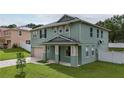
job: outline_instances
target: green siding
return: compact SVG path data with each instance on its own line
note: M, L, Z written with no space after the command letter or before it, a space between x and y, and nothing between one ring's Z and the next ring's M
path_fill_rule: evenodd
M79 35L80 27L80 23L79 22L77 23L71 24L70 29L71 29L70 36L76 40L79 41Z
M94 44L82 44L81 47L82 45L81 50L82 48L82 54L81 59L82 57L82 63L80 64L85 64L96 61L96 56L92 56L91 53L91 49ZM86 50L85 49L88 45L89 52L89 56L87 58L86 54ZM94 48L96 49L96 45ZM96 52L95 51L95 53L96 53Z
M54 60L55 58L55 47L53 46L47 46L47 59L49 59Z
M101 47L101 49L107 50L108 48L108 32L107 31L103 31L102 29L103 33L103 38L101 38L101 30L100 28L99 31L100 32L99 35L100 36L98 39L97 36L97 30L98 28L86 25L84 24L82 24L81 27L81 32L80 37L81 37L83 38L79 41L83 44L98 44L96 43L100 40L103 40L104 41ZM93 29L93 37L90 37L90 28L92 27Z
M70 63L70 56L66 56L65 51L65 50L67 46L60 46L60 61Z
M78 64L81 65L82 61L81 56L82 58L82 50L80 45L78 48Z
M67 37L70 37L80 42L79 50L78 63L81 64L86 64L92 62L96 60L96 56L92 56L91 53L91 49L94 44L94 46L95 49L104 50L104 51L108 50L108 32L103 30L102 29L103 33L103 38L101 38L101 33L101 29L99 29L99 36L100 36L98 39L97 36L97 30L98 28L85 24L84 24L80 22L76 22L78 23L73 23L69 24L70 28L70 33L65 32L65 31L60 34L63 35ZM52 28L47 28L47 38L45 39L40 39L39 36L40 38L39 31L37 37L38 38L31 38L31 43L32 47L39 46L41 46L42 42L48 41L49 40L53 38L59 34L61 33L55 34L55 33L53 28L51 27ZM77 64L73 62L78 58L72 57L67 57L65 54L65 50L66 46L61 46L60 49L60 61L67 62L72 62L74 66L74 64ZM53 46L49 46L49 50L47 50L47 58L50 59L58 60L58 55L55 55L55 47ZM89 47L89 55L90 53L89 57L84 56L86 55L86 51L85 49L88 45ZM99 40L105 41L102 43L104 44L102 44L98 47L97 48L97 44ZM93 37L90 37L90 30L91 26L93 29ZM40 30L36 30L38 31Z

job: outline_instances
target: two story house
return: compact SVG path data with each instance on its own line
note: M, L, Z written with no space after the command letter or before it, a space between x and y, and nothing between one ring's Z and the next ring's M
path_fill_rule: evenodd
M91 23L87 22L76 17L72 17L68 15L65 15L56 22L49 24L43 26L35 29L31 31L31 40L32 52L32 56L39 58L42 60L53 60L57 63L67 63L74 67L96 61L98 58L98 52L99 50L106 51L108 50L108 34L110 30L106 29L107 28L100 27Z
M4 46L5 39L4 35L4 31L9 29L5 28L0 28L0 48L3 48Z
M0 29L0 46L4 48L12 48L15 43L18 47L19 46L22 44L30 44L31 37L31 33L30 30L32 29L23 28L25 27L21 28L23 27L20 27L16 28L3 28L5 29L1 28Z

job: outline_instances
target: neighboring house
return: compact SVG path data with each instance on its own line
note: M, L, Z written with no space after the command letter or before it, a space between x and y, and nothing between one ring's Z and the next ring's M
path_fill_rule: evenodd
M61 63L62 62L71 64L71 66L75 67L81 65L96 61L98 57L98 52L99 50L106 51L108 50L108 34L110 30L107 29L90 23L82 20L76 17L72 17L67 15L64 15L62 18L57 21L57 22L46 25L43 26L38 28L31 31L32 32L31 37L32 52L32 56L39 58L42 60L53 60L57 63Z
M0 32L1 36L0 39L1 43L0 43L2 47L7 48L12 48L14 44L19 45L17 46L21 46L22 42L23 44L27 44L30 45L31 36L31 32L29 31L32 29L28 29L23 27L24 28L20 27L18 28L10 28L12 29L8 28L7 28L3 30L3 28L0 28Z
M8 29L6 28L0 28L0 48L3 48L5 43L3 42L5 42L4 31Z

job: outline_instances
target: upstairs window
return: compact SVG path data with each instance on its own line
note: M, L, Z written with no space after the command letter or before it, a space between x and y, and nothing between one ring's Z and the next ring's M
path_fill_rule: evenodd
M54 32L55 33L57 33L56 29Z
M62 30L60 28L59 32L62 33Z
M67 32L67 34L70 30L69 26L65 26L65 32Z
M66 28L66 32L69 32L69 30L70 29Z
M44 32L44 38L47 38L47 29L45 29Z
M44 30L40 30L40 38L47 38L47 30L45 28Z
M10 34L10 32L9 31L5 31L4 34L5 36L9 36Z
M101 38L103 38L103 31L101 31Z
M90 28L90 37L93 37L93 28Z
M62 33L63 31L63 26L62 26L58 28L59 33Z
M23 35L22 34L20 30L19 32L19 36Z
M99 38L99 29L97 29L97 38Z
M34 31L33 34L33 38L36 38L37 36L37 31Z
M53 29L55 34L57 33L57 27L56 27Z
M42 30L40 30L40 38L42 38Z

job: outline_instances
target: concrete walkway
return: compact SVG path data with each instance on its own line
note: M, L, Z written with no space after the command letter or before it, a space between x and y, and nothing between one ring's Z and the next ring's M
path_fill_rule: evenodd
M11 60L0 61L0 68L11 66L17 65L16 64L17 59L13 59ZM29 58L26 58L26 62L29 63L37 63L35 62L41 60L36 58L31 57L27 57Z

